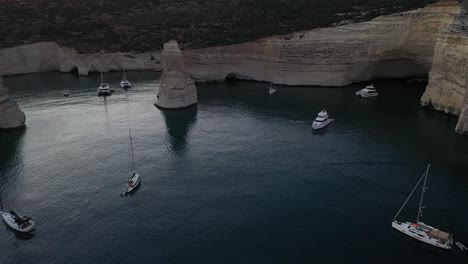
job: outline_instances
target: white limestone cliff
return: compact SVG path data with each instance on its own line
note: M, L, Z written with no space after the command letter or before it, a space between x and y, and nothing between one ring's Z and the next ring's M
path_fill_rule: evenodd
M163 71L160 84L156 106L163 109L182 109L197 104L197 91L193 80L187 73L185 68L184 57L179 47L177 42L173 40L165 44L162 53L162 57Z
M188 71L196 81L215 81L222 80L229 75L244 79L262 81L272 81L279 84L298 85L342 86L374 78L393 77L397 78L427 76L432 66L432 60L438 35L446 29L459 14L461 9L457 2L443 2L412 11L379 17L371 21L329 28L320 28L283 36L276 36L242 44L184 51Z
M33 44L14 47L0 50L0 75L9 75L50 71L70 72L76 69L80 75L88 75L89 72L94 72L101 71L105 72L110 71L120 71L124 67L128 70L161 70L160 59L160 52L132 53L109 53L105 52L99 53L79 54L73 49L61 47L53 42L42 42Z
M8 96L8 89L3 86L3 78L0 77L0 130L5 130L23 128L25 125L25 115L20 109L16 102Z

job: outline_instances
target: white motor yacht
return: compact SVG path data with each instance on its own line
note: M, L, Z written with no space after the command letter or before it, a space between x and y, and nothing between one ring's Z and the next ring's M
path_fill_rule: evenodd
M365 98L366 97L374 97L378 96L378 94L373 84L372 84L370 85L369 85L359 91L358 91L355 93L356 95L357 96Z
M329 117L328 113L324 110L323 109L320 113L319 111L317 118L313 121L312 126L313 129L316 130L321 129L325 127L334 120L329 118Z

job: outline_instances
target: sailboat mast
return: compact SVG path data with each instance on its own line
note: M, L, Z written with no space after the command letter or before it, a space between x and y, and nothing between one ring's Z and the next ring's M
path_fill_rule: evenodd
M101 83L104 83L103 77L103 73L101 69Z
M123 67L124 78L126 78L126 74L125 67Z
M135 172L135 163L134 159L133 146L132 142L131 129L129 129L130 140L131 150L132 157L133 169Z
M421 196L418 211L416 223L419 223L419 219L422 214L422 206L424 194L426 189L426 185L428 173L430 168L430 164L429 164L426 170L424 180Z

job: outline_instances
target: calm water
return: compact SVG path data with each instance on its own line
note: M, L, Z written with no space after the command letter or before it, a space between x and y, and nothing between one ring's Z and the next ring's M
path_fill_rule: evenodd
M267 96L266 84L245 82L199 85L199 108L180 112L162 112L153 106L159 81L158 74L131 72L129 78L136 87L126 92L117 87L121 74L107 74L106 78L116 88L116 93L105 100L94 95L100 76L80 77L69 74L50 73L9 77L5 80L27 116L27 130L0 133L0 185L5 205L32 216L37 223L35 236L20 239L2 223L0 227L1 263L468 263L468 256L457 250L444 251L426 246L391 229L392 218L430 161L433 169L430 173L424 218L425 222L453 232L457 241L468 243L468 139L454 134L455 118L420 109L418 102L425 86L398 81L375 81L381 95L377 100L360 100L353 95L359 85L342 89L320 88L280 88L275 96ZM142 185L133 196L120 197L124 182L131 172L131 160L128 133L130 127L133 133L136 162L142 173ZM325 106L336 121L324 131L312 133L310 126L317 113ZM400 216L400 220L414 220L418 200L415 196ZM59 92L69 88L73 94L65 99Z

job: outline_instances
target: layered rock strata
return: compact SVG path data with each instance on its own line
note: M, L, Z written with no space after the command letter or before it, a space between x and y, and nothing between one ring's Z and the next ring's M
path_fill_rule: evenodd
M432 60L438 36L459 16L461 8L457 2L442 2L420 9L408 12L379 17L372 21L329 28L321 28L287 35L268 38L242 44L186 51L185 53L187 69L196 81L215 81L222 80L227 76L260 81L272 81L279 84L294 85L342 86L357 82L381 77L397 78L427 76L432 66Z
M155 104L157 107L165 109L182 109L197 104L197 91L193 79L187 74L184 61L184 57L179 47L177 42L173 40L165 44L162 53L162 59L163 71L158 94L158 98Z
M102 72L113 71L119 71L124 68L128 70L161 70L160 59L160 52L155 52L139 53L135 54L131 53L101 53L79 54L73 49L61 47L53 42L42 42L37 44L26 45L10 48L0 50L0 75L9 75L50 71L55 71L68 72L77 70L80 75L88 75L89 72L104 71Z
M3 86L3 80L0 76L0 130L5 130L23 128L25 125L25 115L20 109L16 102L8 96L8 89Z

